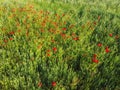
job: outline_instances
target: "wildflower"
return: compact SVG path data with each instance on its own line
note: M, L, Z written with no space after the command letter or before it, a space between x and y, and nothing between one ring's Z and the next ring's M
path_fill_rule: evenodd
M42 47L42 44L41 44L36 47L39 49L43 48Z
M98 43L97 46L100 47L103 45L100 43Z
M108 45L105 50L107 54L109 51L110 53L109 47L108 49Z
M66 36L66 34L62 33L60 34L64 39Z
M49 58L51 56L48 52L47 55Z
M42 85L42 83L40 81L38 84L38 87L41 87Z
M56 82L52 82L52 85L53 87L56 86Z
M14 39L12 37L8 39L10 40L10 41Z
M75 37L75 38L72 39L76 41L79 40L79 37Z
M96 63L100 62L96 59L91 60L95 63Z
M4 42L7 43L9 41L6 39L4 39Z
M113 36L111 32L109 35L111 38Z
M50 52L49 48L47 51L48 52Z
M57 49L56 46L55 48L54 46L53 51L55 51L56 53Z
M96 58L97 56L97 54L94 54L93 57Z
M66 31L68 29L66 28L62 28L62 30Z
M92 60L92 62L97 63L100 61L96 59L98 57L96 56L98 55L94 54Z
M11 35L16 34L14 33L16 32L12 31L8 33Z

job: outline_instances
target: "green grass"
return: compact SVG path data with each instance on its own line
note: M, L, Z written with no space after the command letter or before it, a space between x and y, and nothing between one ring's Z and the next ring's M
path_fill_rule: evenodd
M15 0L4 0L0 2L0 90L119 90L120 88L120 79L119 81L120 73L120 26L120 0L112 1L114 0L69 0L43 0L23 0L19 1Z

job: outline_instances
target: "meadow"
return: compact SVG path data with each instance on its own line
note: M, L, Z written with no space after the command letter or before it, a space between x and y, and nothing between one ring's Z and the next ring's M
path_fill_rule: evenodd
M0 90L120 90L120 0L1 0L0 3Z

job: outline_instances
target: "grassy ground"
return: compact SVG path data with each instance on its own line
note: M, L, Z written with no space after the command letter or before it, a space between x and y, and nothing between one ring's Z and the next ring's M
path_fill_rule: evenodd
M114 0L52 0L20 0L22 1L14 0L4 0L0 2L0 90L120 90L120 79L119 81L120 73L120 1L118 0L112 1Z

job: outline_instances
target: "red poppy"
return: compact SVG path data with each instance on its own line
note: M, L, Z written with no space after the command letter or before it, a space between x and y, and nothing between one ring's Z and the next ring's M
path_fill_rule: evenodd
M47 56L50 57L51 56L48 52Z
M53 51L57 51L57 48L55 47L54 46Z
M61 32L61 36L64 37L67 35L63 33L62 34Z
M113 36L111 32L109 35L111 38Z
M110 52L109 48L107 46L105 50L107 54L109 52Z
M96 58L97 56L97 54L94 54L93 57Z
M16 34L14 33L16 32L12 31L8 33L11 35Z
M50 52L49 48L47 51L48 52Z
M75 37L75 38L72 39L76 41L79 40L79 37Z
M66 28L62 28L63 31L64 29L64 31L68 29Z
M100 61L96 59L91 60L95 63L98 63Z
M13 38L9 38L9 40L13 40Z
M97 58L97 54L94 54L92 60L92 62L97 63L100 61L95 58Z
M40 81L38 84L38 87L41 87L42 85L42 83Z
M7 43L9 41L6 39L4 39L4 42Z
M101 47L103 45L100 43L98 43L98 47Z
M52 85L53 87L56 86L56 82L52 82Z

